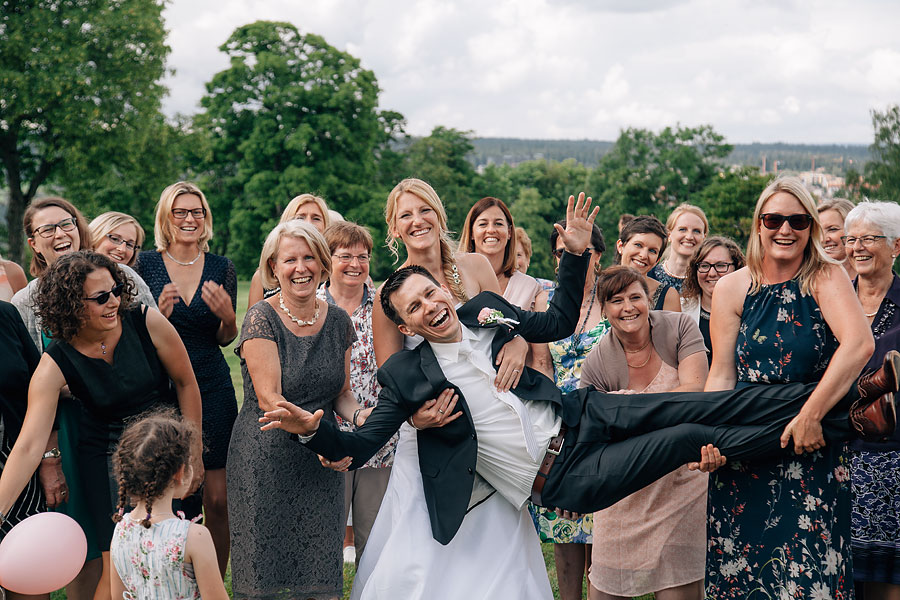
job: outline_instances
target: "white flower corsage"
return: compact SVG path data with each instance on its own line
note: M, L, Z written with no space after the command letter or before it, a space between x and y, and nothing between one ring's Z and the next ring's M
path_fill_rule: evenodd
M510 318L504 317L501 311L486 307L482 308L477 317L477 322L483 326L496 325L505 325L511 329L519 325L518 321Z

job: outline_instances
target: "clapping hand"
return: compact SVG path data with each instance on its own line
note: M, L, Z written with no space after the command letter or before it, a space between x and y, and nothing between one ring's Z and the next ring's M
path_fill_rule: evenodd
M279 408L265 412L263 417L259 417L259 422L262 423L261 430L265 431L279 429L299 435L309 435L317 431L320 422L325 412L321 409L311 413L287 401L282 400L275 403Z
M173 282L164 286L157 301L158 307L160 311L166 318L170 318L174 308L174 305L179 302L181 297L177 284Z
M579 255L583 254L590 244L594 221L599 211L599 206L590 211L592 198L585 199L585 194L581 192L576 202L574 196L569 196L566 213L566 227L564 228L558 224L554 224L560 239L564 244L567 251L573 254Z
M232 305L231 298L223 286L212 281L208 280L202 284L201 293L201 297L210 309L212 313L222 321L227 322L235 321L235 313Z

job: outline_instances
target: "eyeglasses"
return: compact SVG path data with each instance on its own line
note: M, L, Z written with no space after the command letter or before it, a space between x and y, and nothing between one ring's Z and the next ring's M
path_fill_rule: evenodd
M560 260L562 256L566 251L565 248L559 248L552 251L552 255L558 260ZM592 247L589 247L586 249L592 252L595 252L595 249Z
M118 298L121 296L125 285L120 283L112 288L111 290L98 294L97 296L83 298L86 300L95 302L99 305L103 305L108 302L110 295L112 295Z
M119 246L123 244L130 250L135 251L136 245L134 242L128 241L121 237L115 234L109 233L105 237L116 246Z
M207 210L204 208L187 209L179 208L174 208L170 211L175 219L185 219L189 212L196 220L204 219L207 214Z
M353 259L357 259L360 264L367 264L371 257L367 254L356 255L346 254L341 254L339 255L332 255L336 260L343 264L347 264L352 263Z
M701 273L708 273L712 268L717 273L721 275L726 273L735 266L733 262L721 262L715 263L701 262L696 265L697 271Z
M55 233L56 228L60 229L64 232L70 232L76 228L76 220L73 216L54 224L49 224L43 225L35 229L33 233L45 238L53 237Z
M790 228L796 231L801 231L809 228L813 220L811 216L807 214L800 214L784 215L776 213L766 213L760 215L760 219L766 228L772 230L776 230L780 228L786 220L789 224Z
M845 235L840 237L842 243L846 246L853 246L858 240L864 248L868 248L875 244L877 240L888 238L884 235L867 235L858 237Z

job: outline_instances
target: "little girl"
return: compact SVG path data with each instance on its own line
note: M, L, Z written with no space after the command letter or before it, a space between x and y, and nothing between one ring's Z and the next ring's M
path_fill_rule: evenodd
M133 423L123 433L113 457L113 465L119 488L118 512L113 518L117 523L110 550L113 567L111 574L112 598L134 600L171 599L229 600L217 566L216 555L210 533L205 527L175 516L172 512L172 498L185 496L189 489L193 471L190 462L192 444L197 433L190 424L179 419L170 412L152 414ZM124 515L125 507L131 502L135 503L134 510Z

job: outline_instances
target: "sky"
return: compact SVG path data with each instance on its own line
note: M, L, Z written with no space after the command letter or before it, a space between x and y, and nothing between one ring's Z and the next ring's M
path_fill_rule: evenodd
M710 124L731 143L759 142L869 144L872 140L871 110L900 102L900 3L893 0L816 0L270 0L170 0L164 13L171 52L164 110L168 115L196 113L207 81L229 66L227 56L217 49L238 26L258 20L288 21L304 32L319 34L330 44L357 57L375 74L381 89L379 106L405 115L409 134L426 135L437 125L472 131L478 137L614 140L622 128L637 127L658 130L666 126Z

